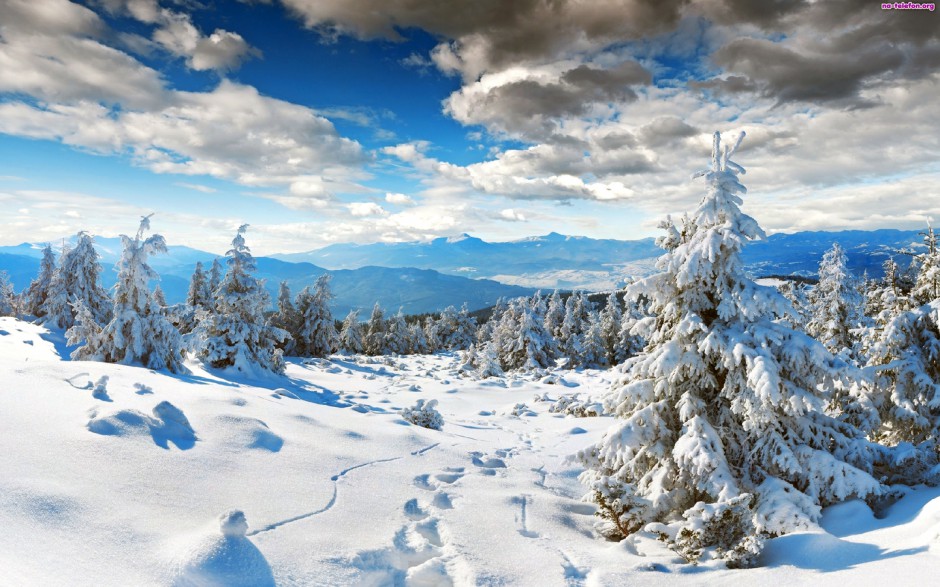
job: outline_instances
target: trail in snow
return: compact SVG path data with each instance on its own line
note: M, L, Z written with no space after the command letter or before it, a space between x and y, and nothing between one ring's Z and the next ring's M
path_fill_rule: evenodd
M400 460L405 457L400 456L383 459L378 459L358 464L342 470L329 478L333 483L333 491L330 499L326 505L320 509L302 514L280 521L272 523L260 528L247 533L247 536L253 536L274 530L288 524L309 518L323 513L329 510L335 505L338 494L338 481L350 472L362 468L378 464ZM436 443L410 453L411 456L420 456L439 445L441 443Z

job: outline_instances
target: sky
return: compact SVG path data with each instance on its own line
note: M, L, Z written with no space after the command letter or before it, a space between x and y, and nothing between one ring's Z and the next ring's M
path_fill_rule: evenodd
M748 134L736 158L747 169L744 207L768 232L922 227L940 215L940 20L937 10L886 9L872 1L434 0L0 0L0 245L53 241L81 230L103 236L135 233L140 216L155 212L150 224L171 243L223 253L239 225L249 223L248 244L255 253L302 252L335 243L423 240L466 233L496 242L555 232L599 238L633 239L656 235L662 218L694 209L704 190L690 175L707 165L712 132Z

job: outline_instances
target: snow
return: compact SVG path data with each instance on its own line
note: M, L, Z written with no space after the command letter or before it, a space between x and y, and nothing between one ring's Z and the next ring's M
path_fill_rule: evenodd
M256 381L187 362L188 374L173 374L132 366L66 360L60 332L8 318L0 320L0 585L579 585L928 584L936 573L940 551L940 488L917 487L875 514L864 502L851 501L825 509L818 528L768 540L758 569L728 570L717 560L690 566L647 531L616 544L593 534L593 506L580 500L585 490L577 478L582 468L566 457L593 444L614 422L608 417L576 417L550 411L559 397L576 394L586 402L609 389L613 372L596 370L552 371L551 376L507 376L482 380L460 375L457 354L403 357L331 357L308 362L288 358L285 376ZM420 401L434 402L445 423L440 431L407 424L400 412Z

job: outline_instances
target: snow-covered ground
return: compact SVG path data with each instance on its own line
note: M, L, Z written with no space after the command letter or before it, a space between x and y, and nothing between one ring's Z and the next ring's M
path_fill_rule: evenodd
M593 507L580 501L579 466L565 458L599 438L611 422L606 418L573 418L548 411L560 395L600 396L610 385L611 372L559 372L551 383L518 378L478 381L458 375L455 356L291 361L285 377L263 382L238 380L190 364L191 374L176 376L135 367L61 360L61 335L10 318L0 318L0 585L456 585L674 585L930 584L940 566L940 489L914 489L877 518L861 501L830 507L819 530L769 540L761 568L731 571L707 564L688 566L651 535L639 535L620 543L607 543L592 533ZM445 424L440 432L407 424L398 413L419 399L436 399Z

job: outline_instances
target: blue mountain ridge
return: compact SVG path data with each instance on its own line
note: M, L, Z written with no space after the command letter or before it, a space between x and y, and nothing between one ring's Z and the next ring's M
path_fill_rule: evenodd
M485 277L521 275L541 271L606 271L619 278L628 277L618 265L634 261L650 261L663 254L651 238L635 240L596 239L552 234L507 242L488 242L466 235L422 242L331 245L311 252L257 257L257 273L275 300L279 283L285 279L295 294L325 272L333 273L334 313L340 317L353 308L368 312L376 301L389 312L421 313L439 311L449 305L459 306L466 301L471 310L490 306L500 297L530 295L536 289L500 283ZM903 268L911 257L898 251L922 248L922 231L885 229L872 231L804 232L771 235L768 239L747 244L742 257L754 277L773 275L815 276L821 256L837 241L847 251L849 267L852 272L880 278L884 261L893 256ZM170 304L184 300L195 263L200 260L207 269L216 255L184 246L169 246L167 255L154 255L149 262L161 276L161 286ZM0 270L7 270L19 292L37 275L43 245L25 244L0 248ZM112 269L122 250L119 238L96 238L96 246L101 256L103 286L112 288L117 273Z

